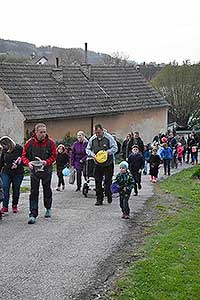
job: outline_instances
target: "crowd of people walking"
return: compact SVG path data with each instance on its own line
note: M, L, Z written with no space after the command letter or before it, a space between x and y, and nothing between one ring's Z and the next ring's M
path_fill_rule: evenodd
M35 126L33 136L25 143L24 148L7 136L0 138L1 155L0 160L0 202L2 202L2 207L0 211L0 218L9 211L9 206L10 194L12 194L12 211L16 214L19 210L20 187L24 177L24 167L28 167L30 171L30 182L29 211L28 224L34 224L38 216L38 210L39 188L41 181L43 190L43 199L45 210L44 218L50 218L52 214L52 191L51 184L53 164L56 164L56 170L58 181L56 191L60 192L65 189L65 180L63 171L67 168L72 172L76 173L76 192L81 191L83 178L87 176L85 167L87 163L88 157L93 160L93 174L95 182L96 201L95 206L102 206L105 196L108 203L112 203L113 194L119 194L119 202L123 219L129 219L130 215L130 210L128 202L133 189L136 197L142 188L142 175L149 175L149 180L154 184L157 180L161 164L163 164L164 175L171 175L171 168L176 168L184 162L194 164L198 164L198 152L199 142L196 133L192 131L187 140L182 136L177 136L174 132L169 132L155 136L150 144L145 144L140 136L139 132L128 133L125 139L121 144L115 135L108 133L101 124L96 124L94 128L94 135L88 139L83 131L78 131L76 140L69 149L63 144L58 144L57 149L53 140L48 136L46 125L41 122ZM120 162L119 167L120 171L114 176L114 166L116 159Z

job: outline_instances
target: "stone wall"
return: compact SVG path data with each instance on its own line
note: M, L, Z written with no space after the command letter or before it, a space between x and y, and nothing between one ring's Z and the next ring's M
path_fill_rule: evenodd
M0 87L0 136L1 138L4 134L10 137L16 142L22 144L24 141L24 121L25 119L23 115L15 105L14 106L12 102L10 99Z

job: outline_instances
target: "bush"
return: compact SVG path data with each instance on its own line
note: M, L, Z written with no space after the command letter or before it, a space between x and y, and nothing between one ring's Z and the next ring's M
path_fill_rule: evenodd
M199 167L196 169L195 170L191 176L192 179L200 179L200 167Z

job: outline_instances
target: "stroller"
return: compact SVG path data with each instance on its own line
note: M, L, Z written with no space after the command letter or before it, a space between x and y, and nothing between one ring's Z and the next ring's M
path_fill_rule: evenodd
M83 171L83 175L84 177L86 182L84 184L82 189L82 193L86 198L90 189L91 191L91 185L89 184L93 181L94 183L94 178L95 164L94 159L92 157L88 157L85 162L84 164Z

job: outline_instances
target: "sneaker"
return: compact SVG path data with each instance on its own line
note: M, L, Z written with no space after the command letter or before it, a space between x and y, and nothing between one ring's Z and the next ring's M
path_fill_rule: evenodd
M18 205L14 205L12 208L13 213L18 213L19 211L18 207L16 206Z
M97 201L95 204L95 206L98 206L103 205L103 202L101 202Z
M3 206L1 209L1 213L3 214L8 212L8 208Z
M57 186L56 191L60 191L60 187L58 187Z
M46 212L44 216L46 217L44 218L50 218L51 216L51 209L46 209Z
M135 191L134 196L137 196L138 194L138 192L136 192Z
M138 184L138 188L140 191L142 187L141 184Z
M126 215L125 213L124 219L130 219L129 215Z
M125 214L123 213L121 217L121 218L125 219Z
M108 198L107 196L107 201L109 204L112 203L112 197L110 195Z
M66 189L65 188L64 184L62 187L62 190Z
M36 218L32 216L30 216L28 220L28 224L34 224L36 220Z
M81 188L77 187L76 192L80 191L80 189Z

